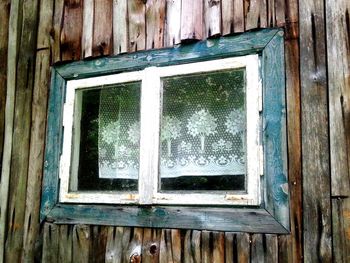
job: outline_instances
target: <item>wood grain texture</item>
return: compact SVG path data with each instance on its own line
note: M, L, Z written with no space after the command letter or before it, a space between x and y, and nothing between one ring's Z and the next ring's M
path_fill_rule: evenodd
M113 1L113 54L115 54L124 53L128 51L128 14L127 16L128 9L127 5L128 1L126 0L120 0L116 1Z
M349 22L350 2L345 0L333 1L327 0L326 5L327 29L327 51L329 99L329 119L331 171L331 182L332 196L350 197L350 46L349 42L350 36Z
M235 33L242 32L244 32L245 28L245 24L244 5L244 0L233 0L234 2L234 20L233 29Z
M245 25L245 29L248 30L258 28L262 28L267 27L267 0L251 0L247 8L246 20Z
M90 226L91 238L89 252L89 263L94 263L105 262L106 248L108 232L108 229L112 227L100 226L96 225L94 226Z
M72 229L73 231L73 226L69 225L60 225L59 228L58 238L59 246L58 258L58 262L73 263L74 263L72 256L73 252L73 236Z
M82 56L82 49L81 42L82 36L83 14L83 0L64 0L64 8L63 12L64 16L63 20L62 29L60 33L60 49L61 57L62 61L71 60L79 60Z
M83 5L83 15L82 36L82 53L83 58L90 57L92 56L93 37L94 23L94 0L84 0Z
M350 262L350 199L348 198L342 199L344 198L333 198L332 201L332 216L333 222L332 220L333 232L333 258L334 262L342 262L340 263Z
M146 49L153 49L162 48L164 45L164 30L165 30L166 0L148 0L146 4Z
M302 258L302 187L301 164L301 135L300 112L301 108L299 66L299 54L298 39L290 39L285 42L286 75L287 107L288 144L288 172L289 180L290 202L290 215L291 235L286 238L288 239L282 249L291 250L289 254L292 255L291 262L300 262Z
M307 262L332 262L331 208L330 193L330 184L328 116L326 61L325 28L324 6L322 1L317 1L299 0L300 44L301 99L302 109L301 113L302 141L302 152L303 192L303 214L304 260Z
M231 232L226 232L225 235L225 253L224 251L225 258L225 262L228 263L233 263L237 262L237 241L236 234Z
M10 3L10 1L5 1L0 1L0 15L1 19L0 30L0 57L4 59L0 59L0 193L4 201L0 201L0 262L2 262L2 258L4 250L3 247L5 241L4 235L5 231L5 221L7 208L4 207L7 206L8 176L4 176L2 180L2 168L3 164L2 162L3 152L8 150L4 147L5 131L7 128L4 124L9 125L8 120L6 121L6 112L7 82L7 67L9 32ZM7 138L9 135L7 132ZM6 154L5 157L6 160Z
M43 172L44 146L44 140L46 129L46 118L48 95L48 89L50 81L50 38L50 34L53 16L53 5L52 1L42 0L40 3L37 44L37 54L36 59L34 85L32 107L32 114L30 138L28 177L26 200L24 225L23 250L22 260L26 262L34 262L35 253L35 244L39 237L40 226L39 221L40 204L38 201L41 195L40 191Z
M298 39L299 35L298 30L298 0L290 0L286 2L287 10L286 14L288 23L286 24L285 35L286 33L285 50L286 76L286 88L288 140L288 171L289 181L290 203L290 215L291 235L279 238L279 253L280 261L292 262L296 263L302 261L303 236L302 221L302 169L301 164L301 120L300 109L301 111L300 84L299 50Z
M221 33L221 22L222 24L221 15L221 0L204 0L204 11L205 31L205 35L207 38L210 37L219 36Z
M91 231L88 225L74 225L72 233L73 231L72 240L73 243L72 248L73 246L72 255L72 261L75 263L84 263L89 262L89 258L91 237Z
M144 50L146 47L146 31L145 10L145 6L144 1L140 0L132 0L128 2L128 11L129 33L129 38L128 51L135 51Z
M40 221L41 223L57 202L58 196L54 193L57 191L58 183L58 165L57 161L61 153L61 135L58 131L62 130L62 107L64 99L65 84L62 77L54 70L51 71L51 87L56 87L51 89L48 106L48 115L47 122L46 141L44 167L44 175L49 174L49 176L44 176L42 184L41 209L40 212Z
M105 258L105 262L108 263L117 263L121 262L122 248L122 244L123 228L121 227L108 227L107 234L106 249Z
M10 0L0 1L0 17L2 18L0 28L0 57L4 59L0 59L0 172L1 170L2 164L1 162L2 158L4 138L5 124L5 112L6 96L7 74L7 66L8 44L9 21L10 9ZM0 176L0 183L1 181L1 174Z
M29 150L32 103L35 69L37 36L38 14L39 1L24 1L20 7L20 11L23 15L21 23L22 23L20 37L20 48L18 52L18 58L16 72L16 80L15 109L14 114L12 150L11 157L11 172L8 207L8 224L5 257L5 262L18 262L22 256L23 246L24 222L26 199L26 187L28 178Z
M181 0L166 0L166 14L165 29L164 46L166 47L170 47L174 45L179 44L181 41Z
M94 0L94 16L93 35L93 39L92 52L93 56L99 56L108 55L112 54L113 48L113 32L112 28L113 22L113 0Z
M20 2L19 0L17 1L12 1L9 17L8 50L7 51L8 56L7 61L6 77L7 83L5 83L6 87L6 91L5 118L4 123L5 127L4 132L4 150L2 156L2 163L0 181L0 197L1 195L0 204L0 263L4 262L5 244L6 241L5 236L7 229L8 201L9 186L10 178L11 155L12 151L12 142L13 126L15 106L16 69L18 53L19 33L20 33L19 26L21 22L21 13L19 12Z
M172 230L168 229L162 229L160 245L159 260L160 263L180 263L181 261L181 235L180 230L175 230L177 229Z
M225 233L223 232L213 232L213 262L221 263L225 263Z
M236 262L242 263L246 263L250 262L251 241L250 235L246 233L238 233L237 236L237 247L238 261Z
M184 257L184 263L194 263L201 262L201 231L193 230L187 230L184 239L183 251Z
M64 0L55 0L54 12L53 17L53 22L51 34L52 40L50 48L52 53L52 63L54 63L62 60L61 51L61 35L62 25L64 17Z
M43 49L49 49L51 44L52 40L51 32L52 28L54 12L54 2L49 0L40 0L39 22L37 30L38 31L37 36L37 48L38 50Z
M181 13L181 41L188 40L200 40L204 37L203 30L204 32L203 19L203 0L182 0Z
M145 263L158 263L159 261L160 249L161 233L162 233L160 229L155 229L145 228L144 231L142 246L142 252L141 250L142 256L142 262Z
M41 194L39 190L41 186L43 171L44 147L44 141L46 129L46 118L48 94L48 86L50 82L50 51L46 49L38 52L36 59L36 67L32 106L32 120L30 138L29 155L28 181L27 185L25 207L24 231L23 260L27 262L34 262L34 248L36 240L38 239L40 227L39 221L40 209L40 204L39 202Z
M286 229L290 230L289 209L288 174L287 165L287 145L286 122L286 110L285 93L284 44L283 40L284 34L280 30L264 49L262 54L263 86L263 113L264 118L263 123L263 139L265 187L266 191L264 192L266 205L265 206L266 210L270 212Z
M43 241L42 256L41 261L44 263L57 263L62 262L64 261L59 261L60 258L58 257L59 251L59 238L58 240L59 234L59 226L58 226L54 224L46 223L44 224L43 235Z
M232 34L234 31L234 17L235 19L234 12L234 1L232 0L221 0L221 5L222 25L222 29L221 34L225 36L226 35Z
M219 57L240 56L262 51L264 48L276 34L279 31L275 29L265 29L258 31L254 31L223 38L214 39L181 46L181 57L179 57L178 49L172 48L140 52L129 54L124 54L120 56L105 58L100 58L96 60L78 61L56 67L58 73L66 79L74 79L95 76L99 74L108 74L117 73L123 70L127 71L140 69L149 66L156 66L160 64L168 65L207 59L213 56Z

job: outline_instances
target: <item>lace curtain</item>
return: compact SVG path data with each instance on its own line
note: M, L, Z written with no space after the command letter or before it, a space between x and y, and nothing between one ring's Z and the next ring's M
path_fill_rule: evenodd
M163 79L163 110L160 143L161 150L160 163L160 178L171 178L185 176L196 176L241 175L246 173L245 162L246 155L245 142L246 131L245 108L245 72L244 69L224 71L175 77ZM98 125L99 129L98 135L99 178L137 179L139 164L139 147L140 127L139 123L140 107L140 82L120 85L109 88L101 89L100 98Z

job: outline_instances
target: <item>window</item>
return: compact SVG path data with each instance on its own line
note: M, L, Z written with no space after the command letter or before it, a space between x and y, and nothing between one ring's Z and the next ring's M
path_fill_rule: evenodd
M259 80L259 62L258 55L246 56L162 67L148 67L143 70L85 79L68 81L66 99L63 110L63 150L60 163L60 201L81 203L164 204L259 205L259 167L260 163L259 114L261 87Z
M42 209L42 220L46 217L57 222L77 222L139 226L195 228L237 231L284 232L288 230L288 190L287 186L284 99L283 32L276 30L265 30L163 50L148 51L57 66L53 70L50 99Z

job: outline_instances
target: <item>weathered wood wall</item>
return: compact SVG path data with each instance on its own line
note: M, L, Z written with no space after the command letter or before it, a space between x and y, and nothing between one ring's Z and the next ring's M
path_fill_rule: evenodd
M130 256L136 262L190 262L302 262L350 262L350 31L350 0L165 0L11 0L0 0L0 155L2 159L0 183L0 262L130 262ZM76 60L148 49L167 47L187 42L239 33L265 27L285 27L285 52L288 126L288 148L291 235L280 235L214 232L189 230L150 229L77 225L55 225L48 222L40 227L38 218L39 212L47 104L50 76L50 65L59 61Z

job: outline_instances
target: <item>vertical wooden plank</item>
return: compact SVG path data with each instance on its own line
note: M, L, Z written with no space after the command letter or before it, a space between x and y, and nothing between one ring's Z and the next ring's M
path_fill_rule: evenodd
M181 40L200 40L204 37L203 30L203 0L182 0L181 13Z
M73 257L72 259L73 249L73 226L69 225L60 225L59 228L59 235L58 239L59 247L58 258L58 262L73 263Z
M109 227L108 229L107 238L106 251L106 255L105 259L106 263L123 263L124 261L124 255L127 254L127 251L130 239L131 231L131 229L127 227Z
M14 117L15 96L16 78L16 70L19 41L19 24L21 20L21 13L19 8L21 3L21 0L14 0L11 4L9 19L8 47L7 66L6 72L7 76L6 91L5 115L4 144L5 145L2 157L2 163L0 179L0 197L1 195L0 204L0 263L4 262L5 241L5 232L7 231L8 201L10 174L10 169L12 146L13 123Z
M184 263L194 263L201 262L201 231L193 230L187 230L185 235L183 251L184 255Z
M348 198L342 199L344 198L333 198L332 201L332 215L333 223L332 221L333 231L333 251L334 259L333 257L334 262L339 262L343 263L350 262L350 199Z
M328 69L329 99L329 119L331 170L331 180L332 196L350 197L350 76L350 46L349 41L350 35L349 22L350 2L346 0L331 1L327 0L326 5L327 29L327 49Z
M254 262L261 263L265 262L270 263L278 263L278 245L277 236L275 235L265 234L267 235L261 234L254 234L253 236L252 234L251 253L251 263L256 263Z
M162 263L179 263L181 262L181 239L180 235L176 235L176 238L172 238L175 236L171 234L173 233L180 234L180 231L178 230L163 229L161 235L160 247L159 258L159 262ZM180 243L179 245L176 245L176 243Z
M277 235L267 234L265 234L266 244L266 250L264 254L265 254L266 262L273 263L278 263L278 242Z
M204 4L205 22L205 34L207 38L210 37L217 36L221 34L221 0L204 0Z
M262 234L254 234L252 235L251 252L251 263L262 263L267 262L265 259L265 251L264 251L266 247L266 240Z
M235 33L242 32L244 32L245 28L245 21L244 4L244 0L233 0L234 2L234 22L233 29Z
M180 43L181 41L181 0L166 0L166 22L165 29L164 46L169 47Z
M212 256L210 246L211 236L211 232L209 231L202 231L201 250L202 248L202 261L203 263L207 263L212 262Z
M222 22L222 35L228 35L234 33L234 4L235 4L234 0L221 0L221 4Z
M33 262L34 260L34 246L39 234L40 222L39 224L40 201L41 191L38 191L41 187L42 176L43 172L44 146L45 141L44 141L46 129L46 116L47 106L48 88L50 80L50 52L47 48L37 52L35 77L34 84L34 88L32 108L32 124L30 136L29 157L28 180L26 193L24 227L23 260Z
M53 38L51 43L52 59L52 63L54 63L62 60L61 53L61 33L63 21L64 7L64 0L55 0L54 12L53 21L53 32L52 36Z
M93 56L97 56L110 55L112 54L113 45L112 41L113 39L112 34L112 30L113 0L94 0L94 16L93 39L93 44L92 48Z
M124 53L128 51L128 25L127 20L128 22L127 7L127 0L119 0L117 1L113 1L113 53L115 54Z
M166 0L148 0L146 4L146 49L161 48L164 46L164 38L165 18L165 12Z
M38 13L39 1L24 1L20 7L20 11L23 15L21 30L21 38L16 71L16 93L13 129L13 134L11 162L11 172L9 198L8 223L5 257L5 262L18 262L22 256L24 225L25 208L27 177L28 169L31 115L31 106L34 82L34 75L37 35Z
M82 7L83 0L64 0L64 13L63 26L60 37L61 43L60 42L61 57L63 61L70 60L79 60L81 57L81 47L83 19L83 5Z
M145 10L145 6L144 1L140 0L130 0L132 1L128 1L128 7L129 29L129 44L128 51L132 52L134 51L143 50L145 49L146 41L146 33Z
M182 254L181 237L181 231L177 229L173 229L172 231L171 229L171 239L172 249L173 259L174 263L177 262L182 262Z
M49 49L52 39L51 33L54 13L54 5L53 1L45 0L40 0L39 22L37 32L38 30L37 37L37 50L44 49Z
M251 243L249 234L243 233L238 233L237 236L237 246L238 262L241 263L246 263L250 262L250 247Z
M277 27L281 27L285 25L285 12L286 8L285 4L285 0L275 0L275 9L276 21L276 25Z
M100 263L105 262L106 248L107 241L108 227L104 226L91 226L91 239L89 251L89 263Z
M220 263L225 263L225 236L224 232L213 232L213 262Z
M72 259L74 263L84 263L89 262L89 252L91 239L91 235L89 226L83 225L75 225L73 229L73 248Z
M39 22L37 46L38 50L36 60L34 86L32 108L32 123L30 137L28 179L26 200L24 225L23 260L27 262L34 262L34 249L35 243L39 235L39 221L40 199L41 191L38 191L41 187L43 169L44 149L46 126L46 118L48 91L50 80L50 33L52 24L53 12L53 2L48 0L40 0Z
M226 232L225 235L225 262L228 263L237 263L238 258L237 257L237 241L236 234L231 232Z
M131 262L140 263L142 255L141 254L142 250L143 230L142 228L132 228L131 231L132 232L129 236L129 240L124 240L126 241L128 245L126 249L126 250L123 251L123 261L121 262Z
M288 131L287 130L288 140L288 169L289 183L290 205L290 217L291 235L280 237L279 242L279 257L281 262L292 262L297 263L302 261L302 248L303 244L302 222L302 187L301 164L301 124L300 109L301 111L300 90L299 47L298 40L298 0L290 0L286 2L288 12L286 14L289 22L286 24L285 51L286 77L287 123Z
M83 5L83 19L82 40L82 48L83 58L90 57L92 56L93 35L94 13L94 0L84 0Z
M275 3L278 0L267 0L268 2L268 8L267 12L268 20L268 26L271 27L275 27L276 25Z
M330 189L330 178L328 132L327 86L326 65L325 26L325 13L323 1L299 0L299 7L300 31L300 51L301 93L302 109L301 113L302 119L302 148L303 194L303 215L304 237L304 260L307 262L332 262L332 253Z
M159 262L160 247L161 231L162 230L156 229L145 228L144 231L142 247L142 262L145 263L155 263Z
M58 261L58 254L59 246L58 239L59 231L57 225L48 223L44 223L43 238L42 260L43 263L58 263L62 261Z
M267 27L267 0L251 0L249 5L248 8L248 12L246 16L246 25L245 29L248 30L258 28L262 28Z
M2 162L1 164L3 150L4 134L5 128L4 123L5 125L5 107L6 99L7 67L7 63L8 41L9 22L10 6L10 0L4 0L0 2L0 17L2 18L0 26L0 57L4 59L0 59L0 170L1 172ZM1 174L0 176L0 183L1 181Z
M119 263L121 262L122 252L123 247L122 246L123 228L121 227L108 227L107 234L106 251L105 258L105 262L108 263Z

